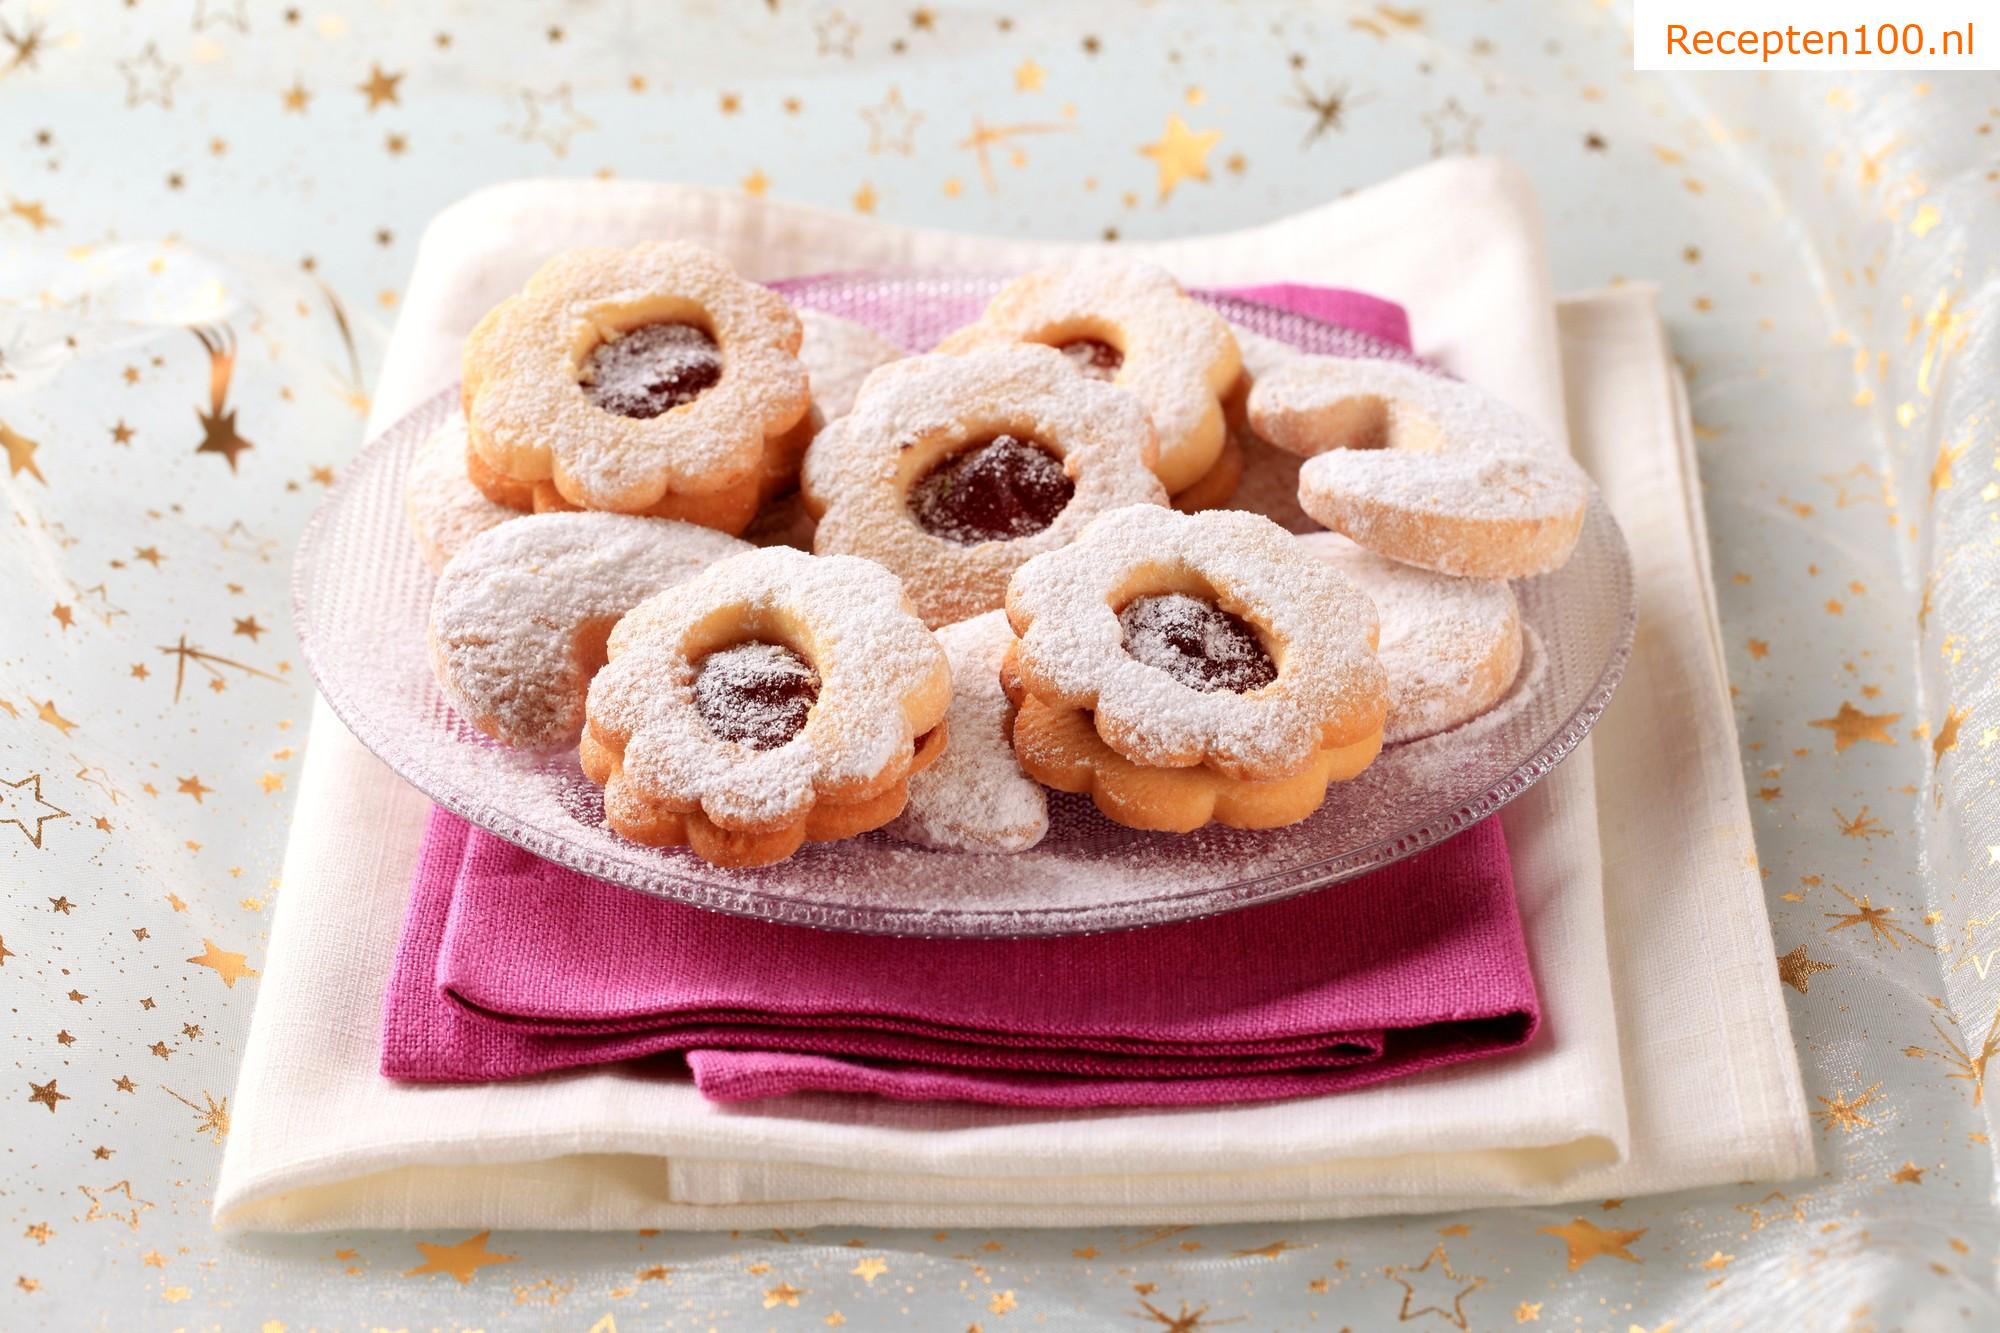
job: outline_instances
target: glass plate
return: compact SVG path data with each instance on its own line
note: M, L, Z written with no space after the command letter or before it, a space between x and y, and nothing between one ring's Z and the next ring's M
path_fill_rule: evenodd
M715 910L816 927L878 933L990 938L1132 928L1236 909L1335 884L1434 845L1500 809L1550 771L1580 743L1607 704L1623 672L1637 620L1632 572L1624 538L1594 491L1575 555L1561 571L1516 584L1530 645L1513 692L1495 710L1451 732L1387 750L1359 779L1335 785L1317 815L1282 831L1242 831L1213 826L1183 837L1136 832L1106 821L1085 798L1051 793L1051 832L1039 847L1014 856L942 852L903 845L880 833L806 848L784 863L751 870L718 870L685 850L638 847L603 827L601 790L582 776L574 750L535 755L506 749L475 732L452 712L434 682L424 645L432 576L420 558L402 506L403 476L417 444L449 413L456 389L434 396L365 447L307 526L294 563L294 614L308 664L334 712L374 754L441 806L540 856L626 887ZM782 283L792 301L867 323L905 347L922 348L977 315L1000 278L861 274ZM1311 352L1415 359L1395 346L1305 317L1226 295L1202 295L1239 327ZM1290 480L1298 463L1253 442L1242 502L1302 531Z

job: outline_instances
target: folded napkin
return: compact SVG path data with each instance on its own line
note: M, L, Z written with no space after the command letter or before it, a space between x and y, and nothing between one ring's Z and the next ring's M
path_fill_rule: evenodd
M1539 1022L1500 824L1490 819L1440 847L1333 889L1204 920L1098 935L1016 940L912 940L816 930L735 917L644 896L541 860L444 812L434 810L418 862L413 896L387 999L382 1071L395 1079L452 1082L502 1078L669 1052L684 1053L698 1089L715 1101L745 1101L811 1090L1068 1110L1107 1106L1215 1104L1339 1091L1520 1046Z
M631 1065L475 1085L413 1085L380 1076L380 1014L430 803L388 771L316 704L279 900L215 1196L217 1223L230 1230L464 1226L578 1228L1177 1224L1404 1212L1617 1196L1810 1172L1811 1134L1775 968L1707 577L1687 422L1650 292L1638 286L1557 306L1548 278L1534 196L1520 171L1491 160L1451 159L1294 217L1229 235L1120 246L1199 285L1279 278L1369 286L1409 308L1422 353L1570 439L1633 542L1643 621L1626 687L1585 747L1502 814L1544 1024L1523 1051L1340 1094L1237 1106L1077 1113L805 1095L729 1107ZM677 235L714 247L761 280L856 267L1017 268L1078 254L1081 247L904 229L693 186L563 180L486 189L440 215L426 235L374 399L378 430L452 378L464 332L553 248Z

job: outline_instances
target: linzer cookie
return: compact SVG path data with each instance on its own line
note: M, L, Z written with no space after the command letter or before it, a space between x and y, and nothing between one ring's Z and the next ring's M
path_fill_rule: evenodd
M606 822L623 836L647 845L686 845L714 865L764 865L791 856L804 842L843 839L880 827L902 813L909 777L929 765L944 747L952 676L943 649L911 609L896 576L870 561L770 547L731 557L631 610L609 636L609 663L591 682L580 756L585 774L605 787Z
M454 408L443 423L416 446L404 483L405 511L422 556L434 573L440 570L462 546L482 532L521 515L518 508L495 503L470 482L466 465L466 428L463 414Z
M1014 707L1001 686L999 669L1015 639L1004 612L997 609L937 631L937 637L951 663L953 691L947 718L951 742L935 764L910 778L908 806L885 831L898 839L925 846L975 852L996 853L1025 851L1039 843L1049 829L1047 798L1043 788L1022 770L1011 743Z
M471 539L446 565L433 592L428 630L433 672L453 707L478 730L512 747L545 748L574 743L582 730L586 686L606 659L606 640L618 618L647 597L678 583L717 560L750 549L745 543L707 528L673 521L612 514L577 513L524 516Z
M1519 674L1523 655L1523 632L1514 591L1506 580L1456 578L1385 559L1333 533L1321 532L1299 538L1310 553L1332 564L1370 599L1380 616L1378 655L1387 677L1388 703L1384 744L1396 744L1437 734L1483 714L1507 694Z
M1318 522L1393 560L1461 577L1512 578L1547 573L1566 563L1578 539L1590 489L1584 473L1545 434L1519 413L1469 385L1389 360L1316 357L1295 358L1258 379L1248 395L1247 415L1256 433L1280 448L1308 457L1299 477L1299 503Z
M1156 471L1169 493L1176 494L1204 482L1203 499L1225 494L1226 476L1210 476L1223 457L1224 423L1220 400L1235 381L1240 367L1238 348L1225 320L1213 310L1187 296L1169 272L1149 264L1100 258L1031 272L1007 284L975 322L940 341L938 351L953 354L1007 343L1035 343L1057 347L1071 367L1088 378L1108 381L1135 394L1149 414L1159 440Z
M798 361L801 325L780 296L737 276L719 256L684 242L655 242L626 250L586 249L559 254L476 325L465 347L462 391L470 449L467 472L496 503L545 510L569 507L680 518L732 532L745 526L770 483L766 449L797 426L808 408L808 376Z
M1167 494L1149 467L1155 455L1154 430L1137 399L1120 389L1073 373L1060 353L1045 347L1013 345L980 350L964 356L920 356L890 363L867 377L852 412L816 436L805 461L801 487L808 512L818 519L814 550L867 556L897 573L927 624L945 625L1001 606L1011 574L1033 556L1066 545L1098 514L1132 504L1164 505Z
M1212 820L1240 828L1275 827L1303 820L1322 804L1328 784L1361 773L1380 750L1387 701L1384 671L1374 656L1377 624L1373 606L1328 564L1308 558L1291 535L1261 517L1231 510L1186 515L1143 505L1116 511L1092 522L1072 545L1029 561L1010 582L1006 610L1020 641L1003 667L1003 684L1019 706L1012 738L1024 771L1058 790L1086 792L1113 821L1139 828L1185 833Z

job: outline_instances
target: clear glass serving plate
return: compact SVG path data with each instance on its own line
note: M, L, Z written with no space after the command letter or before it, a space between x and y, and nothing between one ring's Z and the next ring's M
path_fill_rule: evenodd
M968 854L909 847L879 832L841 843L810 845L784 863L752 870L719 870L684 850L636 846L603 826L601 790L582 776L574 750L538 754L513 751L483 737L456 716L435 685L424 645L432 578L409 531L402 499L404 476L417 443L448 414L456 389L432 397L365 447L302 534L294 571L294 616L312 674L336 715L393 770L444 808L545 858L642 892L725 912L829 929L932 936L1008 937L1132 928L1231 910L1337 884L1443 841L1514 800L1575 750L1608 703L1625 667L1637 617L1627 546L1601 499L1594 494L1573 559L1559 572L1516 584L1531 646L1512 694L1490 713L1449 733L1389 749L1359 779L1335 785L1316 816L1281 831L1242 831L1213 826L1184 837L1136 832L1109 822L1085 798L1051 793L1051 832L1039 847L1017 855ZM844 275L783 284L794 302L867 323L905 347L924 348L977 314L1000 280L973 276ZM1290 312L1224 295L1202 295L1239 327L1311 352L1415 359L1395 346ZM1251 443L1249 475L1239 501L1299 531L1310 528L1292 499L1296 462Z

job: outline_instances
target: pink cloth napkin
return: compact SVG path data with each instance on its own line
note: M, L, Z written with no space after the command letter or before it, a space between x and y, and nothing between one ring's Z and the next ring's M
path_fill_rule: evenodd
M909 940L775 925L650 898L543 861L440 810L432 813L388 995L382 1072L409 1081L483 1081L653 1055L682 1055L705 1096L731 1102L813 1089L1048 1108L1200 1104L1326 1093L1519 1047L1539 1022L1500 823L1490 819L1445 844L1356 881L1263 907L1146 930L1029 940Z
M1256 909L1136 932L1017 941L906 940L817 931L731 917L643 896L550 864L440 811L433 811L387 996L382 1072L409 1081L475 1082L648 1056L678 1056L706 1097L728 1102L818 1090L1057 1109L1218 1103L1328 1093L1520 1047L1540 1022L1500 822L1490 819L1441 846L1353 882ZM1278 283L1234 292L1409 346L1402 307L1352 291Z

